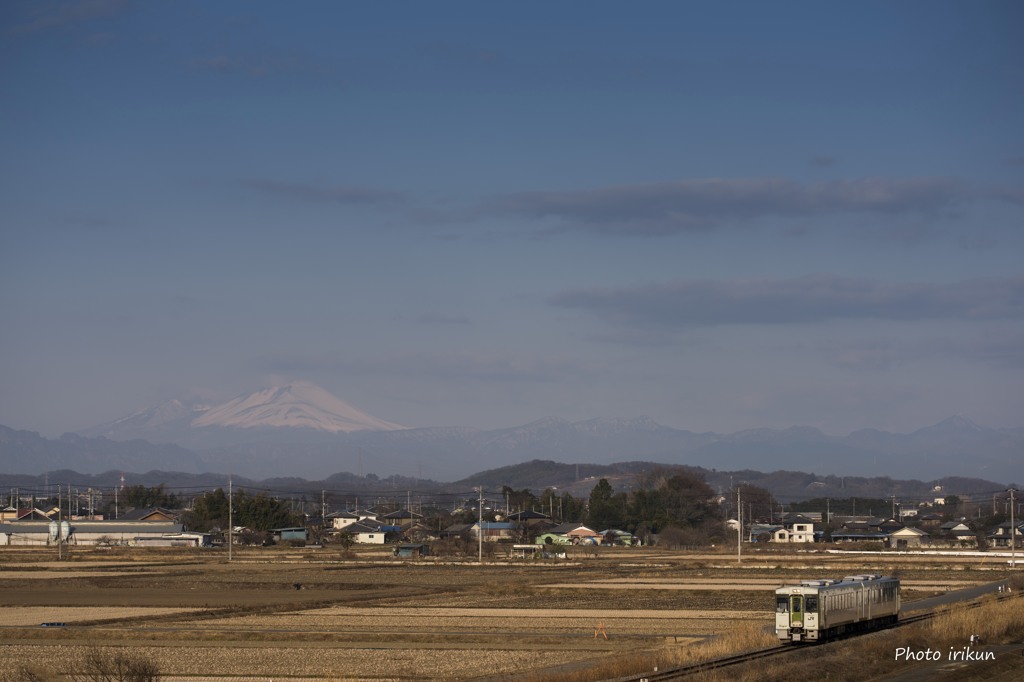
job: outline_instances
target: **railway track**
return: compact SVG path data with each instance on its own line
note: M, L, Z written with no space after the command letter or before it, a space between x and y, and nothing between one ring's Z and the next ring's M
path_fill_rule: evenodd
M614 682L659 682L663 680L674 680L700 673L741 664L788 653L793 647L778 646L772 647L686 666L621 678L617 678Z
M799 651L806 651L809 645L779 645L776 646L680 667L617 678L605 682L657 682L681 679L701 673L742 664ZM937 609L927 612L902 618L896 623L866 632L849 635L811 646L826 646L831 643L861 636L866 636L888 630L895 629L927 621L936 617L941 612ZM1001 594L995 599L999 601L1018 598L1019 594ZM963 605L969 609L979 608L984 603L977 601L973 601Z

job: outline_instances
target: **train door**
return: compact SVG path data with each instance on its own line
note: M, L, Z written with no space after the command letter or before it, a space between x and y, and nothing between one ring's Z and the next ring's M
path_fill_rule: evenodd
M804 613L803 595L790 595L790 628L803 628Z

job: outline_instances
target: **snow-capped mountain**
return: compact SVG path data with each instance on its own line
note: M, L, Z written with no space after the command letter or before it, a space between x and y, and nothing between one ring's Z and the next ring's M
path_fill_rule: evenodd
M209 408L190 422L193 427L230 427L247 429L251 428L272 427L306 428L333 433L347 433L366 430L375 431L401 430L405 427L372 416L355 408L312 383L299 381L280 387L275 387L240 396L223 404Z
M158 405L140 410L110 422L78 431L79 435L87 437L102 437L120 441L136 438L142 438L157 442L168 442L174 439L173 434L188 428L192 420L209 409L209 405L196 397L169 400Z
M286 385L267 388L238 396L226 402L212 405L193 399L174 400L80 432L84 436L124 440L132 438L142 438L155 442L177 442L192 447L249 439L252 431L277 432L282 435L299 433L328 435L368 431L390 431L404 429L401 425L386 421L363 412L310 382L298 381Z

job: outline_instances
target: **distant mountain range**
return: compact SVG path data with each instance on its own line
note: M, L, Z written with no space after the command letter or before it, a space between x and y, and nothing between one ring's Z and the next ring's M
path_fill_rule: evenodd
M301 382L257 391L215 406L191 401L174 401L53 441L33 433L0 426L0 473L37 474L46 470L67 469L93 474L113 469L138 472L151 470L230 473L252 478L293 477L321 479L340 472L449 481L463 480L476 472L536 460L605 465L617 462L642 461L703 467L710 470L802 471L843 476L870 476L930 480L958 476L1008 482L1024 480L1024 428L1000 429L982 427L963 417L953 417L906 435L866 429L838 438L813 428L755 429L728 434L672 429L644 417L632 419L596 419L574 423L551 416L519 427L491 430L460 427L405 428L362 412L313 384Z

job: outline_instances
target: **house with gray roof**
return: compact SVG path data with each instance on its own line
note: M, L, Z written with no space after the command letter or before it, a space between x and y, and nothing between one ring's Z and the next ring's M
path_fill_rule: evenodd
M897 549L904 549L917 547L921 547L928 539L928 533L918 529L910 527L904 527L890 532L887 542L889 547Z
M516 524L509 522L498 522L485 521L471 524L469 531L472 536L479 539L482 531L482 538L484 542L495 542L503 540L512 540L516 528Z
M1018 524L1011 535L1011 523L1007 521L993 528L986 536L987 541L992 547L999 548L1010 548L1011 544L1011 536L1015 539L1014 547L1020 547L1024 533L1024 523Z
M361 544L385 544L387 533L378 523L367 521L358 521L344 527L341 532L350 535L354 542Z

